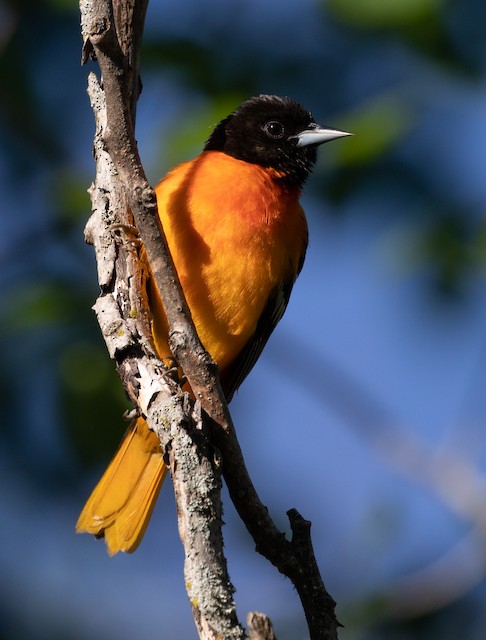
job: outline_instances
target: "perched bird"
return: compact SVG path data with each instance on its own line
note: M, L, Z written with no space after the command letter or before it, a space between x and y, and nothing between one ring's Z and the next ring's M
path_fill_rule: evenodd
M308 110L287 97L261 95L247 100L216 126L199 155L191 161L176 166L156 187L158 210L171 254L200 339L219 367L222 385L228 402L249 373L286 308L293 285L302 267L308 242L307 222L299 200L303 185L316 161L318 144L351 134L317 125ZM120 551L132 552L141 541L167 471L157 437L140 416L130 426L115 456L89 498L77 522L77 530L105 538L110 555ZM161 359L170 356L166 317L155 286L149 282L149 297L155 346Z

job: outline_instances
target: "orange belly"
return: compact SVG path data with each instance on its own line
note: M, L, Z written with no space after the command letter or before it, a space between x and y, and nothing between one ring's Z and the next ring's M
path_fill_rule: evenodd
M300 258L307 239L307 229L303 211L298 202L299 193L291 192L275 182L270 171L233 158L219 152L210 151L201 154L197 161L180 165L156 187L159 214L176 268L201 341L222 370L234 360L255 331L257 323L270 294L279 283L296 277ZM151 300L154 318L154 336L160 356L169 356L165 316L159 300Z

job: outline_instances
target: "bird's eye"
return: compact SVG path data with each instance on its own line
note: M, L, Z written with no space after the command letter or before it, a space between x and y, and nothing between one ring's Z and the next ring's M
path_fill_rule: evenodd
M263 131L270 137L274 139L279 139L284 136L285 130L283 124L277 121L268 121L263 127Z

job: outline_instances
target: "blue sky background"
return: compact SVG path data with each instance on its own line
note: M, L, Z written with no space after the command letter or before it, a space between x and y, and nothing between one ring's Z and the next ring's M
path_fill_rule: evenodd
M285 316L259 362L230 406L254 484L282 528L287 529L285 512L294 506L311 521L315 551L328 589L337 601L343 640L378 638L483 638L486 627L484 610L485 538L485 441L486 305L484 293L484 216L486 201L486 49L483 32L485 7L479 2L395 2L393 12L385 2L310 1L176 2L161 0L149 6L142 70L144 87L138 110L137 138L149 178L154 184L173 164L197 154L213 125L249 95L261 92L287 94L303 102L320 122L354 131L355 137L321 147L319 164L302 197L311 229L308 256ZM134 638L174 640L196 637L183 583L182 560L170 481L164 488L145 539L135 555L108 558L103 543L74 533L76 517L124 428L120 415L125 405L90 309L98 294L94 258L81 233L90 211L86 190L95 172L91 155L93 124L86 92L86 69L81 69L77 11L73 2L26 3L22 7L0 4L0 64L7 89L0 100L1 284L3 440L0 452L0 638ZM293 587L259 556L225 494L225 542L240 618L256 608L269 614L282 640L306 638L306 625Z

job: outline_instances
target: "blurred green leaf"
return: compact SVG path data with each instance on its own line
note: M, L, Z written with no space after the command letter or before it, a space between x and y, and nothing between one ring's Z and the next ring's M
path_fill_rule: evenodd
M84 312L88 313L84 298L79 292L62 283L54 281L44 281L29 285L26 285L6 298L7 302L2 318L8 328L14 333L38 329L46 325L50 326L64 324L78 317L83 320L78 314Z
M400 27L416 23L433 14L437 14L444 4L445 0L328 0L326 7L331 13L341 20L354 26L371 27Z
M56 176L56 180L52 190L56 207L60 218L65 222L70 223L86 220L91 208L90 200L87 190L89 183L89 178L83 179L79 174L75 175L66 171L61 170Z
M477 274L479 269L483 269L486 262L486 228L484 223L473 222L462 212L450 212L443 216L430 222L423 228L419 237L415 236L415 242L410 253L415 264L421 269L425 266L431 270L437 289L442 293L455 295L463 292L465 280Z
M474 239L473 252L476 262L480 265L484 265L486 262L486 223L482 223L476 231Z
M60 360L60 369L64 384L78 394L89 393L105 384L114 366L107 355L106 350L91 342L84 341L71 344L63 351Z
M352 133L354 137L345 144L335 145L332 150L333 165L345 168L366 164L382 156L406 134L413 126L415 122L415 113L404 97L397 93L383 95L366 104L360 104L359 109L354 112L343 117L338 126Z
M61 12L65 11L68 12L72 12L74 8L77 11L79 4L76 0L46 0L46 4L51 7L55 11Z
M76 455L83 465L89 467L101 460L106 460L112 455L128 425L122 420L122 414L130 406L114 367L100 338L99 342L84 340L73 343L66 347L60 355L59 364L60 384L64 430Z
M239 94L228 93L215 97L204 106L194 110L188 109L183 118L184 127L173 127L165 139L165 158L167 158L168 166L173 166L194 156L201 151L204 143L208 137L215 125L235 109L246 96Z

